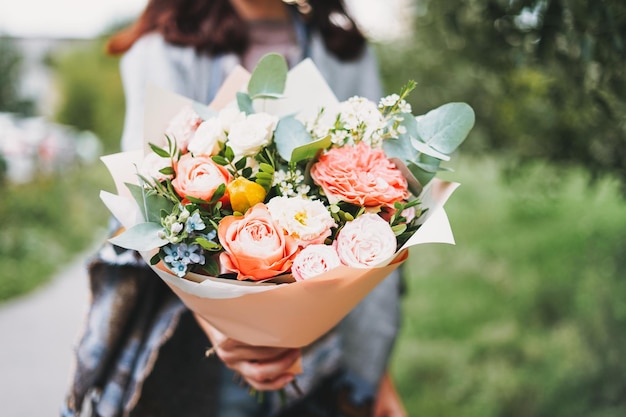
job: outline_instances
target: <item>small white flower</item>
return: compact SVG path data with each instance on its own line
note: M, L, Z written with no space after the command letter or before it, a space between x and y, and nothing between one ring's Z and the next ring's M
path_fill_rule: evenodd
M381 98L380 102L379 107L390 107L396 104L400 98L398 94L392 94L385 97Z
M412 111L411 105L407 102L404 100L402 100L399 104L399 111L403 113L411 113Z
M170 230L173 235L177 235L179 233L183 230L184 226L182 223L180 223L176 222L178 223L173 223L170 228Z

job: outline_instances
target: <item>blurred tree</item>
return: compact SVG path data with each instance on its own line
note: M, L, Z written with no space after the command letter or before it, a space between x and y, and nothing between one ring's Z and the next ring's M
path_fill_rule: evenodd
M586 1L582 0L420 0L414 2L415 22L413 36L406 42L400 42L380 48L382 67L388 87L395 90L408 78L416 79L418 87L412 98L416 110L427 110L448 101L467 101L477 112L477 125L463 149L508 151L515 161L543 158L556 163L575 163L584 166L595 176L609 173L620 177L626 193L626 48L626 2L619 0Z
M23 115L32 115L34 110L34 104L32 100L27 99L20 97L18 88L22 69L22 56L13 38L0 36L0 111L17 113Z
M124 98L119 74L118 59L107 56L104 52L104 39L100 38L64 54L50 57L50 62L55 70L59 83L60 93L62 100L55 118L60 122L74 126L81 130L88 130L93 132L103 141L105 154L119 151L121 133L123 125L124 109Z

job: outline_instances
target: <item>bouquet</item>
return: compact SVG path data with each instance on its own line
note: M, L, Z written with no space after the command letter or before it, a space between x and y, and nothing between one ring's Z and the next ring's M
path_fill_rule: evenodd
M103 158L116 182L119 195L102 192L101 197L126 230L110 240L115 245L139 251L155 271L190 308L228 336L251 344L290 347L306 346L334 326L385 277L407 259L408 248L422 242L454 243L443 205L458 184L433 179L440 166L466 137L475 122L472 109L464 103L450 103L416 118L405 99L416 84L410 81L402 90L375 103L360 96L339 103L309 59L289 71L281 55L268 54L259 63L251 75L239 67L225 82L213 103L208 106L153 88L147 101L144 151L110 155ZM320 311L320 299L328 306Z

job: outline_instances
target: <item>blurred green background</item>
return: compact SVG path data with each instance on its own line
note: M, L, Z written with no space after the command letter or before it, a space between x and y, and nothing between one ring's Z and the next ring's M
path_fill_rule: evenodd
M467 101L478 115L475 128L448 166L455 170L438 176L462 183L446 206L458 245L426 245L413 251L407 265L403 325L391 367L410 416L442 417L614 417L626 415L626 67L626 3L621 0L601 1L419 0L410 7L411 36L376 44L387 92L395 92L410 78L419 84L410 97L416 115L450 101ZM15 184L6 177L6 162L0 161L1 182L0 235L0 302L37 288L59 268L79 254L88 253L104 236L108 214L98 197L99 189L112 190L112 182L100 161L75 161L51 172L38 172L30 182ZM100 154L118 151L124 109L117 60L103 54L104 36L46 56L60 98L49 116L56 122L93 133L101 140ZM0 112L31 115L37 110L13 88L22 74L20 50L10 37L0 38Z

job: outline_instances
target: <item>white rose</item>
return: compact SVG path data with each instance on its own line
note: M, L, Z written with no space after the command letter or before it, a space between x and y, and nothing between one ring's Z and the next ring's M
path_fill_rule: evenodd
M330 245L318 244L314 244L308 246L298 253L294 259L291 270L294 277L297 281L305 280L326 272L334 268L341 266L341 262L334 247Z
M310 200L299 197L288 197L278 196L273 198L267 203L267 207L272 217L287 234L295 239L299 245L304 247L313 244L318 244L323 243L325 239L331 235L331 228L337 226L328 211L322 202L318 200Z
M278 121L278 117L263 113L248 115L245 120L233 123L228 134L228 145L232 148L237 159L246 156L250 156L259 152L262 148L270 143Z
M346 223L339 233L336 240L337 252L343 264L352 267L362 268L375 266L381 262L389 258L395 254L397 242L395 235L389 223L376 214L370 213L365 213L351 221Z
M170 159L161 157L155 153L151 152L147 154L142 162L139 172L143 177L149 180L155 180L159 182L172 178L172 175L166 175L158 171L164 168L173 166Z
M226 136L220 122L217 118L210 118L201 123L190 142L187 149L195 155L207 155L211 156L218 153L221 145L226 141Z
M226 107L219 112L218 117L219 121L224 132L229 132L232 125L240 122L246 120L246 113L242 112L236 107Z

